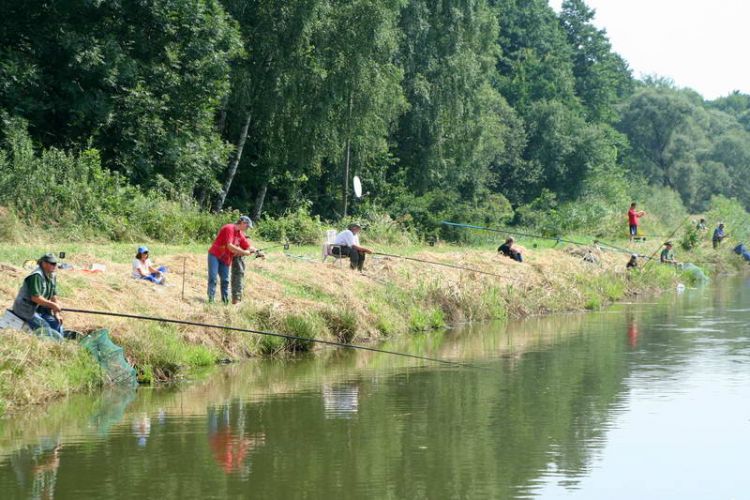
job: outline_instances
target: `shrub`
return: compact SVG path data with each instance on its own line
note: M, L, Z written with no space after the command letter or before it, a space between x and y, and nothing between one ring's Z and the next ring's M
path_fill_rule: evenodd
M350 343L356 335L358 328L357 316L350 310L343 308L337 308L335 309L327 309L322 312L323 317L326 321L329 329L339 342Z
M202 212L191 199L168 200L165 196L152 191L143 192L135 186L129 185L123 177L103 168L98 150L87 149L77 154L52 148L36 153L23 120L6 118L5 139L0 155L0 203L10 207L24 222L34 225L44 224L64 228L71 239L87 238L94 235L116 241L139 241L150 239L176 243L210 240L222 223L228 221L228 214L215 215ZM13 231L14 221L0 214L0 233ZM238 214L231 214L231 219L236 219Z
M315 244L320 243L325 228L319 217L310 215L308 208L301 207L295 210L286 212L283 216L276 218L272 218L268 216L264 216L257 228L257 234L267 241L290 242L296 244Z
M321 333L322 327L319 316L295 314L284 317L283 326L283 332L288 335L298 337L298 339L284 339L284 349L291 352L305 352L312 349L313 343L304 339L312 339L316 338L317 334Z
M741 203L735 199L730 199L723 196L715 196L711 198L709 211L705 214L709 227L714 226L721 222L725 223L727 232L732 234L739 242L745 240L750 236L749 231L750 227L747 223L748 218L748 214Z

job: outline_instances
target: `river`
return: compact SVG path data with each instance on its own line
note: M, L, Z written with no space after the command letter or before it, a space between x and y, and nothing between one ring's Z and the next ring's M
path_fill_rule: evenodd
M589 498L749 498L750 482L744 461L750 448L750 279L737 277L722 280L710 287L667 294L654 301L619 305L598 313L559 315L503 325L486 324L389 343L384 348L466 362L469 367L448 367L380 354L329 350L319 356L238 364L221 368L174 389L140 388L137 392L108 390L94 396L77 396L0 421L0 498L114 499L299 498Z

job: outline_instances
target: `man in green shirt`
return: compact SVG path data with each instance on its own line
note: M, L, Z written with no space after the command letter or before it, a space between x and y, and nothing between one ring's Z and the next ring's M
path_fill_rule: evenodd
M64 336L62 324L61 308L57 296L55 272L58 262L54 254L49 253L43 256L37 261L38 267L25 278L13 305L12 312L26 322L35 331L40 330L46 335L56 340L62 340Z
M666 242L662 251L660 255L660 262L670 264L678 264L674 257L673 246L671 242Z

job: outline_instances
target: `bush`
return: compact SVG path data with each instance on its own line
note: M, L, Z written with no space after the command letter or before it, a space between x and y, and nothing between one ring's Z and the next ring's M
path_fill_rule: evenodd
M719 222L724 222L726 226L726 231L739 241L743 241L748 239L750 228L747 223L749 215L740 202L735 199L730 199L723 196L715 196L711 198L709 211L704 215L710 227L716 226Z
M356 335L358 328L358 324L357 317L355 313L345 308L337 308L322 311L323 318L325 319L330 330L339 342L350 343Z
M286 212L283 216L276 218L272 218L268 216L264 216L257 228L257 234L265 240L269 241L288 242L296 244L316 244L321 242L325 227L318 216L311 216L307 207L301 207L295 210Z
M420 196L405 192L400 194L389 210L394 215L397 222L411 233L424 239L431 238L441 238L454 241L472 242L485 239L485 235L478 236L472 232L443 225L442 221L447 221L493 227L505 225L512 219L513 211L509 202L502 194L487 193L472 200L464 200L456 193L440 191L441 192L429 192Z
M22 120L6 118L5 139L0 155L0 203L10 207L25 223L62 228L70 239L90 238L96 236L116 241L139 241L151 239L175 243L211 240L221 224L230 221L227 214L215 215L201 212L195 203L190 199L170 200L155 192L143 192L135 186L129 185L123 177L103 168L98 150L88 149L76 154L52 148L36 152ZM10 236L18 225L14 217L0 213L0 232ZM231 219L236 220L238 214L233 213Z
M370 242L374 242L383 245L411 245L418 242L418 238L415 231L392 219L390 215L374 210L368 210L358 217L348 217L340 222L341 228L346 227L350 224L355 222L363 225L363 240Z
M313 342L304 339L314 339L322 329L320 322L320 317L311 315L294 314L284 317L283 328L283 333L300 338L296 339L284 339L285 350L292 352L305 352L312 349Z

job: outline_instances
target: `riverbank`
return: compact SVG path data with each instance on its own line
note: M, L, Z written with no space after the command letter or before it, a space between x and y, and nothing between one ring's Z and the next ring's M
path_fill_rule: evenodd
M169 286L163 287L130 278L131 245L69 245L65 248L72 270L59 270L60 295L65 307L140 314L274 331L298 336L356 343L373 343L391 336L410 335L467 321L514 318L565 311L601 308L612 302L666 290L690 278L672 267L650 264L645 270L629 273L624 270L625 254L592 249L597 263L583 261L581 247L527 249L524 264L496 256L493 248L431 247L378 247L383 252L482 270L494 276L389 257L369 258L365 275L356 273L335 262L321 263L316 247L293 248L288 255L271 251L266 260L248 260L246 299L236 307L205 303L205 247L151 245L154 261L170 267ZM127 357L138 369L141 382L154 383L178 379L193 368L215 364L219 360L278 355L311 348L308 344L242 333L70 313L64 318L67 327L81 331L108 327L114 340L124 348ZM74 344L56 345L27 334L3 331L0 341L0 411L7 411L99 385L101 374L92 359ZM46 246L22 247L0 246L0 294L9 305L27 271L21 266L25 260L49 250ZM740 264L727 248L717 253L703 246L683 259L699 262L711 272L727 272ZM103 272L86 272L94 263L105 267ZM652 248L633 247L646 255ZM186 268L183 299L182 268Z

